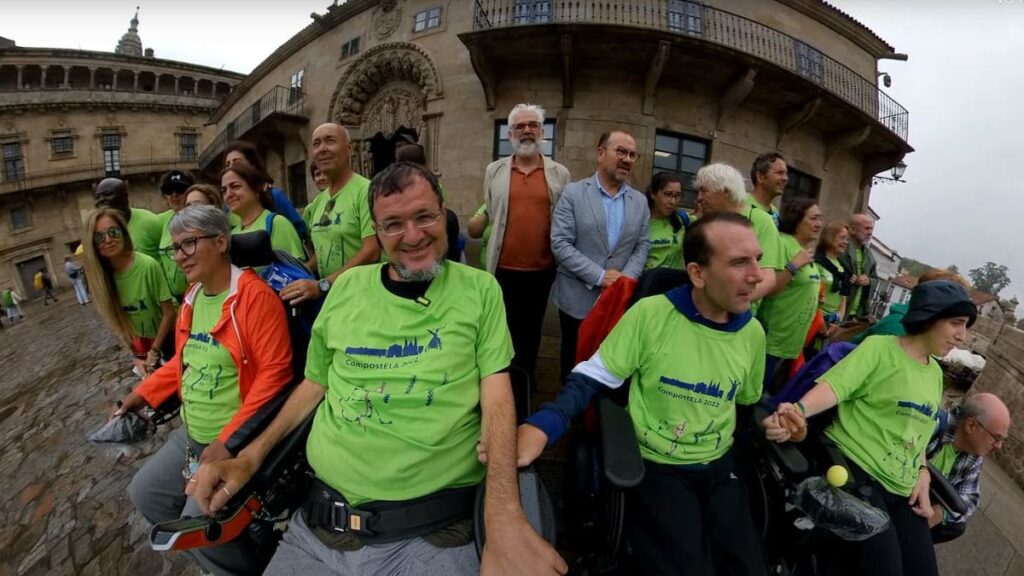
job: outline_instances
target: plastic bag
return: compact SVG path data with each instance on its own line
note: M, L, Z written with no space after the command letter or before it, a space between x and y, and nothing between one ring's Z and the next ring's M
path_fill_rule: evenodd
M134 443L144 439L149 433L151 429L150 423L134 412L129 412L123 415L112 418L97 430L88 436L88 440L94 442Z
M878 509L867 502L847 492L832 486L822 477L809 477L799 484L794 495L794 505L808 516L817 526L827 530L844 540L853 541L861 541L883 532L889 527L889 517L886 511Z

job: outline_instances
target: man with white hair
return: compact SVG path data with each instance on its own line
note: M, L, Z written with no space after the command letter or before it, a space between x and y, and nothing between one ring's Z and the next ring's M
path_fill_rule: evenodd
M714 163L701 168L696 175L696 184L698 188L697 213L699 217L718 211L732 211L747 217L753 225L754 231L762 250L762 257L760 261L763 279L756 287L753 296L753 307L756 311L756 304L773 289L775 282L775 270L781 268L778 231L774 219L768 211L757 208L759 201L752 196L747 194L742 176L738 170L728 164Z
M980 501L980 476L984 457L1001 446L1007 438L1011 424L1011 416L1006 406L996 395L989 393L977 393L966 398L961 405L948 412L940 412L939 423L941 428L938 435L929 445L926 452L928 460L945 475L967 505L965 513L954 518L937 504L932 504L933 512L929 520L933 542L938 543L950 541L963 535L967 521L977 508Z
M851 239L846 253L847 269L853 271L852 282L854 286L848 313L848 317L868 317L870 310L870 299L872 282L877 280L877 265L869 247L874 227L874 220L869 214L857 213L852 216L850 222Z
M485 217L490 221L492 231L487 253L487 270L494 274L502 290L515 356L513 362L533 376L539 347L543 320L556 268L550 242L551 215L564 187L570 180L570 173L564 166L543 155L541 145L544 135L544 109L537 105L521 103L513 107L508 117L508 138L515 152L510 156L491 163L485 171L484 186Z

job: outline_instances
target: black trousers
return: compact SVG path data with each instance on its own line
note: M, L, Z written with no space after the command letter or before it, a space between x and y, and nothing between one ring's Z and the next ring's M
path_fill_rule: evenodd
M556 269L552 268L536 271L522 271L500 268L496 268L495 277L502 290L508 325L515 353L512 363L524 369L534 379L543 323L551 288L555 277Z
M951 541L956 539L963 535L966 529L966 522L961 522L957 523L952 523L940 524L932 528L930 531L933 543L937 544Z
M642 483L627 493L626 530L639 573L650 575L692 575L696 576L765 575L767 571L759 537L753 523L746 482L742 475L733 449L721 458L698 469L687 469L645 461L646 474Z
M583 319L577 319L559 310L559 317L561 332L560 362L561 376L562 383L564 384L565 380L576 364L575 360L579 329Z
M915 514L908 503L909 497L890 493L848 458L847 463L853 479L871 488L867 501L878 508L887 511L890 517L890 527L884 532L861 542L845 541L831 534L817 534L821 542L819 559L824 566L823 574L829 576L939 576L932 538L927 519Z

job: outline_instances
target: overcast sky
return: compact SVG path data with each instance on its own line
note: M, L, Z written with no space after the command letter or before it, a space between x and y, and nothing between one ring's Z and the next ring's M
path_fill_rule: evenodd
M989 260L1009 266L1012 283L1000 296L1015 294L1024 301L1024 193L1024 176L1021 140L1024 135L1024 106L1020 105L1024 78L1024 0L830 0L833 4L858 19L909 58L909 62L881 61L879 68L892 76L892 87L885 91L910 111L909 139L916 151L906 158L905 183L876 185L871 205L881 216L875 234L902 254L942 268L954 263L965 273ZM154 48L157 57L186 61L246 73L309 22L311 11L323 12L330 0L177 0L162 0L141 6L139 32L145 47ZM20 46L46 46L111 51L127 28L138 1L0 0L0 36L15 39Z

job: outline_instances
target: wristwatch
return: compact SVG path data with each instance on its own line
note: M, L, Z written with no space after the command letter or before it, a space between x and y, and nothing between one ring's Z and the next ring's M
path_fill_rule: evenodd
M318 287L322 294L326 294L331 288L331 283L328 279L324 278L318 282Z

